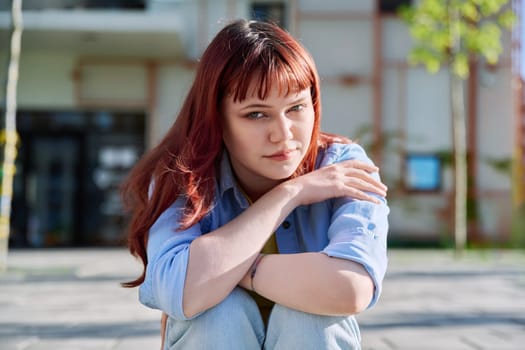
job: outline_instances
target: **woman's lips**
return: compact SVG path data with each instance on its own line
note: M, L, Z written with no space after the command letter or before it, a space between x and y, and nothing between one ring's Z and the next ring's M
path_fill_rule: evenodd
M293 153L297 150L293 149L289 149L285 150L279 151L273 154L264 157L272 160L281 161L287 160L293 157Z

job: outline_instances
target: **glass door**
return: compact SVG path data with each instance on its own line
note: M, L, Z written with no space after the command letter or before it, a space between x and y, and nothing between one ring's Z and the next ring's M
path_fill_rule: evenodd
M19 112L17 121L21 140L15 178L12 212L12 232L9 243L15 246L45 247L62 246L113 246L124 244L127 222L119 194L120 185L144 150L144 134L145 116L142 112L74 111L44 112Z
M74 241L76 196L78 192L78 179L79 141L71 137L38 137L31 141L29 156L29 165L26 175L26 196L28 208L28 220L27 235L28 243L32 246L52 246L71 245Z

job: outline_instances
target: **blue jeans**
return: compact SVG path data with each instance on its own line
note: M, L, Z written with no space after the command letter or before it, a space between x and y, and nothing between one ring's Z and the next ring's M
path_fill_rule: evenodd
M323 316L306 313L284 307L277 304L273 307L266 331L256 303L242 288L235 288L225 300L192 320L184 321L169 318L167 325L164 350L210 350L261 350L292 350L296 349L307 350L337 349L354 350L361 349L360 342L361 338L358 325L353 316L345 317Z

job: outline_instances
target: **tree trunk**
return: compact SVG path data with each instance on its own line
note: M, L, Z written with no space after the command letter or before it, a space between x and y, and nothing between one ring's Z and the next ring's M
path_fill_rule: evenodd
M455 166L454 168L455 198L455 211L454 225L455 247L457 255L460 255L465 247L467 240L467 212L466 208L467 204L467 170L466 147L466 130L463 83L452 71L450 75L451 85L451 105L453 121L453 134Z
M449 5L450 31L450 37L452 45L451 52L452 63L449 68L450 76L451 110L453 122L453 137L455 165L454 187L455 191L454 212L455 212L454 223L454 229L456 256L459 257L465 248L467 240L467 190L468 192L467 175L466 140L466 123L464 93L464 86L462 81L454 69L454 60L461 51L460 15L458 5L454 3L454 7Z
M7 270L7 263L8 247L10 228L10 220L13 185L13 179L15 172L15 160L17 152L17 147L18 136L16 130L16 92L19 68L19 61L22 30L22 0L12 0L11 5L11 16L12 22L10 36L10 45L8 49L8 57L9 61L7 75L5 105L5 124L1 130L0 141L4 144L0 195L0 272Z

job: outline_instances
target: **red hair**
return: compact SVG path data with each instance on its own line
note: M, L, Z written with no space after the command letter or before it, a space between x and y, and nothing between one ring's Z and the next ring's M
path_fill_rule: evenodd
M201 220L210 210L214 200L217 171L223 148L221 118L221 104L224 97L229 94L236 100L242 101L247 97L248 87L253 83L259 88L256 92L261 99L265 99L274 86L284 95L310 87L315 117L311 143L306 155L293 176L299 176L314 169L319 147L323 147L337 139L333 136L319 132L321 109L319 79L313 60L306 50L288 33L276 25L262 22L239 20L224 27L209 45L199 63L194 81L175 122L160 143L145 155L132 170L122 188L122 195L125 207L132 211L128 237L128 245L131 253L142 260L145 269L140 277L122 285L129 288L139 285L144 281L147 262L146 247L149 229L162 213L181 195L186 199L185 210L178 229L186 229Z

